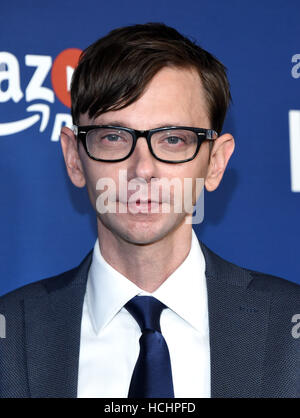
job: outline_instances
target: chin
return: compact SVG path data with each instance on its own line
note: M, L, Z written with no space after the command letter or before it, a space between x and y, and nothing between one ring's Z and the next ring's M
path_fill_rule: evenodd
M160 216L151 217L143 216L131 216L126 219L117 215L106 214L106 216L101 216L101 221L105 226L108 229L116 236L130 243L137 245L145 245L157 242L167 236L172 231L176 229L178 225L184 222L184 218L178 216L178 214L160 214Z

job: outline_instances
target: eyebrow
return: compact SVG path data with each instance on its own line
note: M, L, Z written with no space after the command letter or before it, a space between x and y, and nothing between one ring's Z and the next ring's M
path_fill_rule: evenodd
M110 121L105 123L103 122L99 122L96 124L103 125L113 126L120 127L128 127L132 129L134 129L126 123L126 124L120 121ZM167 122L169 123L160 124L156 126L152 126L151 130L152 129L167 127L172 126L187 126L189 125L184 125L181 123L177 123Z

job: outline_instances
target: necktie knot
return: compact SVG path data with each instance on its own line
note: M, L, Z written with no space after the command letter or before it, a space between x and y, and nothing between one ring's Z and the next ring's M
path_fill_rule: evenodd
M166 305L165 305L155 298L151 296L136 296L123 306L128 310L128 312L132 315L139 325L143 333L145 329L161 332L160 325L160 318L162 310L166 308Z

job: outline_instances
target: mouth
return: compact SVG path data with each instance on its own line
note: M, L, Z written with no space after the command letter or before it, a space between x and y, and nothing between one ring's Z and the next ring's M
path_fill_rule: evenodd
M144 199L129 200L131 199L124 201L126 200L119 200L118 198L117 202L128 205L133 204L150 204L148 203L156 204L160 204L163 202L159 201L150 199L142 200Z
M119 201L122 205L125 205L129 212L136 213L157 213L161 210L160 209L162 203L161 202L149 199L145 200L137 199L138 200Z
M159 203L159 202L151 200L152 199L144 200L137 199L135 203L137 204L141 204L154 203Z

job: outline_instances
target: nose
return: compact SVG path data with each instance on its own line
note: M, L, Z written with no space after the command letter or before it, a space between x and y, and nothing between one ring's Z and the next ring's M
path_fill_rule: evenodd
M130 177L134 178L136 177L140 177L146 180L147 182L151 180L151 178L156 177L156 161L154 157L151 153L148 146L147 141L145 137L139 137L137 141L136 146L133 153L128 160L129 164L128 170Z

